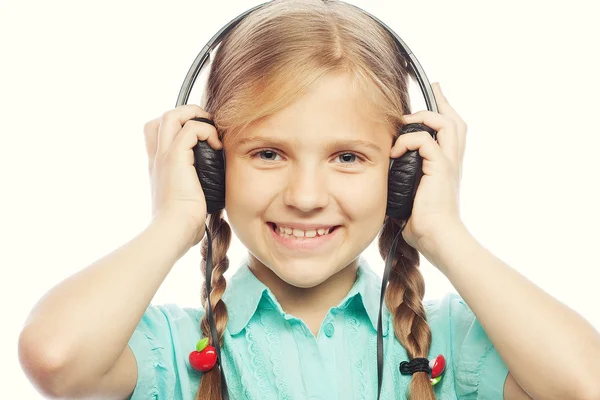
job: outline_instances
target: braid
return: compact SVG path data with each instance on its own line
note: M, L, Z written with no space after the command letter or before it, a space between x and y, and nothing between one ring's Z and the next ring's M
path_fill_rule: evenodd
M419 252L413 248L400 235L389 278L389 285L386 290L385 296L386 304L392 315L395 335L406 350L410 360L420 357L427 358L431 343L431 332L427 322L422 300L424 296L425 288L423 276L418 268L419 264ZM407 396L409 400L435 400L436 398L427 373L423 372L413 373ZM386 258L394 238L400 229L398 222L387 216L379 240L379 250L382 257Z
M227 325L228 315L226 304L221 300L226 288L226 281L224 274L230 265L227 253L231 240L231 229L226 220L222 218L223 210L208 216L208 227L213 243L212 253L213 267L210 298L219 339L220 347L223 343L223 334ZM196 400L221 400L221 383L219 370L216 366L209 371L203 373L196 396ZM203 336L209 338L209 344L213 345L207 311L205 313L200 323ZM203 238L201 250L202 260L201 265L202 277L206 272L206 260L208 248L207 238ZM208 307L206 288L204 284L201 294L201 301L204 308Z

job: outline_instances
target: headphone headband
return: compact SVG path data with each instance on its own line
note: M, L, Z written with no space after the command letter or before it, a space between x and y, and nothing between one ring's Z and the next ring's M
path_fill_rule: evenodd
M199 74L209 58L212 51L221 41L224 36L230 31L249 14L254 11L266 5L272 1L268 1L252 8L244 12L232 20L218 31L208 42L199 53L192 64L184 80L177 99L176 107L187 104L192 88ZM394 39L403 57L407 62L409 73L418 83L425 100L428 111L438 112L437 104L429 81L421 65L416 57L400 37L391 29L376 17L356 6L351 5L370 17L380 24Z

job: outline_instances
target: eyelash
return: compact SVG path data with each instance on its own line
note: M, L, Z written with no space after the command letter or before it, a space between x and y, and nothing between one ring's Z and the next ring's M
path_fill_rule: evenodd
M281 156L278 152L272 149L261 149L251 153L251 157L253 158L262 153L269 151ZM338 157L342 155L351 154L355 156L361 162L365 162L366 160L359 154L354 152L348 151L340 153L335 157ZM261 161L270 162L275 161L273 160L265 160L261 159ZM339 163L341 164L345 164L352 165L356 163Z

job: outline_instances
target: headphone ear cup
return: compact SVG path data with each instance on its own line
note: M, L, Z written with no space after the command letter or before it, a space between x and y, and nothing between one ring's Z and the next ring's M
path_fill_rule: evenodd
M207 207L207 213L213 214L225 208L225 163L223 150L215 150L205 141L200 141L193 147L194 159L194 166L204 194ZM214 126L214 122L205 118L192 118L197 121L209 123Z
M414 151L408 151L401 156L392 160L388 177L388 191L386 215L390 217L402 220L407 220L411 215L416 192L422 176L422 158L416 150ZM426 125L419 123L410 123L403 126L399 131L399 135L412 132L427 131L436 140L436 131Z

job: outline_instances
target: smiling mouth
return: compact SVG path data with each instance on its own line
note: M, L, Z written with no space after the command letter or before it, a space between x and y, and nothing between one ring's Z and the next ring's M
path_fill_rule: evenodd
M327 229L315 229L303 230L277 226L274 222L268 222L268 224L274 232L280 236L285 238L305 240L321 237L329 235L335 231L341 225L337 225Z

